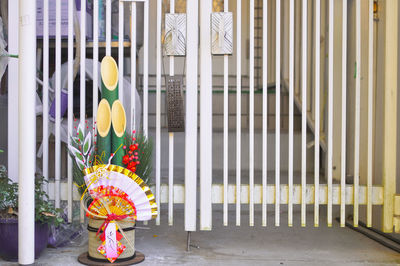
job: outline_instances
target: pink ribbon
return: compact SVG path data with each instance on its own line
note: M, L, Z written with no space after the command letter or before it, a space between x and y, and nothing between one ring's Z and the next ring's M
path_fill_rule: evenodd
M111 221L115 220L122 220L128 217L128 215L118 215L111 213L112 214L107 214L107 217L103 223L99 228L96 234L97 237L100 233L102 228L104 227L102 234L100 235L100 239L104 239L103 238L105 234L106 229Z

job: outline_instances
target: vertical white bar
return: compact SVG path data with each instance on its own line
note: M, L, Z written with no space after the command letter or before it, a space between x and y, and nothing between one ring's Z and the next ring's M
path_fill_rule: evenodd
M86 130L85 119L86 121L86 84L85 80L86 72L86 12L81 12L81 18L80 16L81 26L80 30L81 34L81 41L80 72L80 123L82 126L83 130ZM81 223L85 222L84 221L84 211L81 206L80 219ZM81 10L86 10L86 1L81 1Z
M327 219L328 228L332 226L332 181L333 145L333 81L334 75L333 68L333 47L334 13L334 0L330 0L329 3L329 39L329 48L328 56L329 54L328 63L328 71L329 75L328 80L328 156L328 164L327 166L328 176L327 184L328 190Z
M173 224L173 200L174 196L173 192L174 192L173 188L174 180L173 182L174 166L174 133L170 131L169 136L169 187L169 191L168 196L169 194L168 207L169 211L168 212L168 217L169 225L172 226ZM174 76L174 56L170 56L170 76ZM170 0L170 13L173 14L175 13L175 0Z
M236 26L237 34L236 42L237 40L236 51L237 55L236 70L236 88L237 92L236 99L236 226L240 226L241 214L241 59L241 26L242 16L241 12L242 0L237 0L237 19Z
M18 202L19 209L18 224L18 260L21 265L34 263L34 234L35 198L34 191L36 148L36 114L35 110L36 84L36 1L23 0L19 0L19 45L18 76L19 84L18 89L19 93L18 104L18 124L19 128L18 135L19 144L18 151L18 161L24 163L19 163L19 181L18 189L19 193Z
M174 183L173 179L174 171L174 133L170 131L169 136L169 185L169 189L168 212L168 222L171 227L173 224L173 207L174 201L173 203L174 196L174 192L173 187Z
M343 10L342 11L343 15L342 24L342 97L341 102L342 100L341 131L341 188L340 215L340 226L345 228L345 207L346 197L345 193L346 183L346 131L347 99L347 73L346 75L347 67L347 0L343 0L342 6Z
M196 231L197 201L197 138L198 132L197 128L198 102L198 33L198 1L192 0L194 1L187 1L186 11L187 15L187 49L186 80L186 119L185 142L185 225L185 231Z
M85 124L86 114L85 115L86 108L85 104L86 94L85 80L86 72L86 12L81 12L81 48L80 69L80 122L83 126ZM81 10L86 10L86 1L82 1L81 4ZM83 127L85 131L85 129L87 128Z
M124 39L124 2L120 0L119 5L119 14L118 35L118 59L119 77L119 81L120 81L118 85L119 87L119 99L123 104L123 94L124 90L123 86L124 66L124 45L123 47Z
M200 69L200 149L200 230L211 230L212 224L212 211L211 196L212 174L212 153L210 153L210 147L212 147L212 104L210 104L212 101L212 62L211 51L210 16L212 9L212 0L204 0L200 2L200 21L201 25L200 30L200 56L201 60Z
M98 78L99 53L99 14L98 9L99 11L99 5L98 1L94 1L93 4L94 4L93 9L97 11L93 13L93 129L95 133L96 131L96 119L98 103L98 93L99 89ZM119 88L121 91L122 86L121 81L119 84Z
M373 150L373 103L373 41L373 12L374 0L369 0L369 14L368 19L369 27L368 60L368 150L367 187L367 226L370 227L372 226L372 182Z
M136 117L134 114L136 111L136 56L137 42L137 38L136 34L137 28L136 14L137 6L136 2L132 2L131 5L131 114L131 119L130 117L131 125L131 131L135 129L136 129Z
M149 5L149 1L145 1L144 4L144 30L143 51L144 55L143 64L143 131L145 136L147 137L148 135L148 77L149 55Z
M229 69L228 65L229 61L229 56L224 54L224 122L223 143L224 141L223 159L223 173L224 193L223 216L223 220L224 226L228 226L228 183L229 185L228 176L228 133L229 127L228 120L229 110L228 106L229 102L228 103L229 91L229 81L228 77L229 73ZM224 12L228 12L228 6L229 0L224 0Z
M250 52L249 87L249 146L249 193L250 197L249 206L249 225L254 227L254 0L250 0Z
M68 84L68 136L72 136L73 128L73 120L74 122L73 113L73 65L74 61L73 56L73 40L74 36L73 25L73 8L74 6L72 1L69 1L68 4ZM73 162L71 156L68 156L68 163L67 161L68 172L67 176L68 180L68 222L71 223L72 221L72 215L73 207L72 209L73 199L73 174L72 170ZM68 145L71 145L71 141L70 137L68 137Z
M61 0L56 0L56 87L55 94L56 92L55 100L56 104L55 119L55 193L55 207L58 208L60 207L60 192L61 166Z
M355 102L355 119L354 150L354 199L353 216L354 226L358 228L359 210L359 163L360 141L360 90L361 50L361 4L360 0L357 0L356 3L356 79Z
M294 104L294 0L290 0L289 15L289 77L289 148L288 171L288 179L289 183L288 187L289 191L288 204L288 226L291 227L293 226L293 161L294 157L293 152L293 142Z
M43 3L43 102L43 149L43 175L47 182L49 177L48 173L49 165L48 167L49 159L49 145L48 141L49 135L48 129L49 121L49 4L48 0L44 0ZM48 191L48 185L44 188Z
M111 24L112 26L111 20L112 8L111 4L111 0L106 0L106 54L107 56L111 56L111 38L112 40L111 31ZM82 12L80 13L84 13L86 12Z
M316 0L315 10L316 14L315 21L315 102L314 100L315 106L314 105L315 113L315 128L314 132L315 136L314 155L314 218L314 226L317 227L319 226L319 189L320 167L320 33L321 19L320 0Z
M281 28L280 30L281 18L281 0L276 0L276 49L275 53L276 59L275 73L276 91L276 108L275 112L276 116L275 119L276 125L275 123L276 130L275 135L275 226L280 226L280 94L281 90L280 69L281 65L280 64L280 34Z
M302 101L301 99L302 107L302 116L301 153L301 226L305 227L306 223L306 186L306 156L307 126L307 0L302 0L302 42L301 46L302 56L301 79L301 83Z
M262 61L263 67L263 75L262 79L263 85L263 108L262 112L263 118L262 144L263 142L262 151L262 226L267 226L267 189L268 157L267 147L268 125L268 63L268 7L268 2L264 0L263 5L263 19L262 17L263 25L263 38L262 42L263 46L262 51L263 57Z
M157 203L159 212L156 221L156 225L160 225L160 216L161 212L160 211L161 208L160 203L161 203L160 198L160 192L161 173L160 169L161 165L161 62L162 58L161 57L161 34L162 12L162 0L157 0L157 11L156 42L156 170L155 168L156 176L156 199Z
M8 175L13 182L18 182L19 173L18 172L18 152L19 147L18 140L18 135L14 132L19 132L18 127L19 123L13 123L10 121L18 121L18 63L19 63L18 59L10 58L8 68L8 132L8 147L13 147L12 149L8 149ZM8 0L8 15L9 19L8 24L9 29L16 29L19 25L19 1L12 0ZM8 38L8 52L11 54L18 54L19 45L18 47L19 40L18 37L19 32L15 30L10 30Z

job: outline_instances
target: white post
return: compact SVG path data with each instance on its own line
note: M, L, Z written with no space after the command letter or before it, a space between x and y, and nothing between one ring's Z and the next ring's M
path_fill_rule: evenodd
M200 147L200 230L211 230L212 226L212 208L211 197L212 175L212 154L209 150L212 145L212 65L211 46L210 23L210 15L212 11L212 0L204 0L200 2L200 21L201 25L200 32L200 58L201 62L200 67ZM190 69L186 72L189 73Z
M158 215L156 219L156 225L160 225L160 215L161 199L160 201L161 189L160 183L161 181L161 169L160 171L161 163L161 88L162 84L161 79L161 72L162 56L161 51L162 47L161 38L162 11L162 0L157 0L157 18L156 35L157 33L156 42L156 165L155 169L156 181L156 200L159 207L158 211Z
M112 40L111 33L111 25L112 11L111 0L106 0L106 54L107 56L111 56L111 38ZM81 12L84 13L86 12ZM84 36L86 35L81 35ZM84 1L83 3L85 3Z
M280 68L281 70L280 61L280 22L281 18L280 14L280 10L281 1L279 0L276 3L276 48L275 55L276 59L275 64L276 94L276 108L275 112L276 116L275 123L275 135L276 133L275 142L275 226L279 226L280 222L280 91L281 93L280 84Z
M185 196L185 231L196 231L196 226L197 202L196 198L197 184L197 121L198 78L198 1L187 1L187 42L186 87L186 113L185 146Z
M263 5L263 28L262 26L263 34L262 61L262 75L263 91L262 95L263 99L262 112L262 161L262 218L262 226L267 226L267 188L268 154L267 150L268 122L268 65L268 6L266 1Z
M307 14L307 0L303 0L302 3L302 52L301 81L301 85L302 99L301 97L302 113L301 127L302 129L301 134L302 138L301 145L301 193L302 197L301 206L301 225L302 227L306 226L306 202L305 204L306 196L306 156L307 152L306 148L307 134Z
M237 29L237 46L236 51L237 55L236 70L236 91L237 89L236 96L236 226L240 226L241 212L241 11L237 13L237 23L236 21ZM243 0L237 0L237 10L241 10L242 3L240 2Z
M18 59L10 58L8 68L8 175L14 182L18 180L18 135L14 133L18 132L18 103L17 105L18 97ZM12 0L8 0L9 29L15 29L18 28L18 1ZM10 30L8 38L8 52L11 54L18 54L18 32L14 30Z
M249 172L249 225L254 227L254 20L254 0L250 0L250 20L249 27L250 49L249 54L250 56L249 63L249 107L250 108L249 113Z
M19 264L25 265L34 263L34 218L35 214L34 209L34 189L36 148L36 126L35 107L36 87L36 1L26 0L19 0L19 43L18 78L19 82L18 99L18 125L20 130L18 132L19 147L18 151L18 162L24 162L19 164L19 197L18 236Z
M148 135L148 82L149 76L148 78L149 66L149 3L147 0L144 4L144 27L143 54L144 52L143 58L144 56L143 63L143 131L145 136L147 137Z
M168 186L169 190L168 197L169 195L168 206L168 222L171 227L173 224L173 206L174 192L173 188L174 180L173 176L174 174L174 134L173 132L169 132L169 171L168 178L169 176ZM170 56L170 76L173 77L175 72L174 65L175 63L174 56ZM173 14L175 13L175 0L170 0L170 13Z

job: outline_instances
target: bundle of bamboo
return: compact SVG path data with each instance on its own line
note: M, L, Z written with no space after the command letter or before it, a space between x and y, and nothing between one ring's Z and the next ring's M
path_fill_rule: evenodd
M126 116L124 108L122 104L118 99L112 104L112 129L113 127L112 134L112 138L111 136L112 142L111 148L115 153L112 162L115 165L123 166L122 161L125 151L121 148L124 144L124 140L126 127Z
M101 80L102 88L101 92L102 94L102 98L107 100L110 106L112 106L115 100L117 100L119 96L118 94L118 90L119 76L117 63L115 61L111 56L105 56L102 61L101 64Z
M126 116L124 108L122 104L118 99L118 86L119 78L117 65L114 59L109 56L105 56L101 63L102 99L98 107L97 120L98 139L97 142L97 153L100 157L103 163L108 163L111 153L115 153L112 159L112 163L116 165L122 166L122 158L124 154L124 150L122 148L124 141L126 126Z
M97 140L97 153L100 157L103 163L107 163L110 156L111 150L111 109L109 104L106 99L102 99L99 104L97 114L97 129L98 133Z

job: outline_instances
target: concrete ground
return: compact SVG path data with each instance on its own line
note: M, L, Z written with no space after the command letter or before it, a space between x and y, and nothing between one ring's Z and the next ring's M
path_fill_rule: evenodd
M243 210L240 228L235 226L235 210L230 211L228 228L222 225L222 211L217 209L213 213L213 230L208 232L200 231L192 232L192 244L199 246L186 253L186 233L183 225L184 217L182 208L178 206L174 213L174 226L168 226L165 206L162 207L163 215L161 220L162 226L155 226L153 222L149 223L150 230L137 230L136 245L137 249L145 254L146 258L142 265L400 265L400 255L364 236L347 228L340 228L335 221L333 228L327 228L323 216L319 229L312 226L313 211L307 213L309 227L303 228L296 226L292 228L287 227L287 216L282 210L280 227L273 226L274 217L271 206L268 216L269 227L260 227L261 212L256 211L256 226L248 227L248 212ZM52 266L57 265L80 265L77 261L78 255L87 250L87 243L79 247L69 247L57 249L46 249L34 265ZM296 209L294 222L299 224L300 213ZM8 263L0 260L0 265L13 266L17 263ZM321 214L325 213L322 207Z

